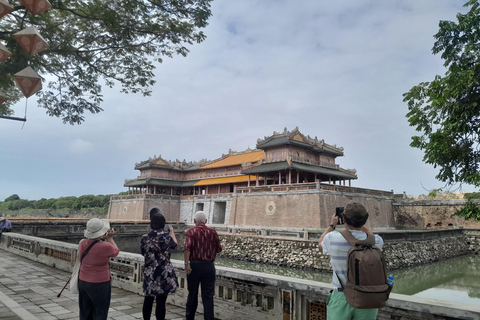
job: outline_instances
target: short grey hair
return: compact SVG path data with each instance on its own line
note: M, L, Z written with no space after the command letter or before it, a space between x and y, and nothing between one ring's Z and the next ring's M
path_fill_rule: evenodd
M199 211L195 213L194 219L195 219L197 223L206 223L207 219L207 216L205 212L203 211Z

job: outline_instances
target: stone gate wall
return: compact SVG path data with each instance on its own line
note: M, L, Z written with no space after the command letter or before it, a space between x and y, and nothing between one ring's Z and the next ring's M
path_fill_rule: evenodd
M394 220L392 203L394 199L389 197L321 190L308 190L293 192L271 192L236 194L233 200L229 223L232 226L259 226L282 227L313 228L326 228L330 222L332 216L335 212L335 208L342 206L349 201L354 200L362 203L370 214L368 223L370 227L394 228Z
M144 220L149 219L149 214L152 209L157 209L164 214L167 221L179 221L180 204L181 202L179 196L158 195L151 195L142 194L136 195L115 196L111 198L108 213L108 219L135 220Z

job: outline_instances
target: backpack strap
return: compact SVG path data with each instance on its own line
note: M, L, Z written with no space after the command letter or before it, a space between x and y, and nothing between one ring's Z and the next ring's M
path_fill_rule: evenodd
M348 241L351 246L362 245L367 245L374 246L375 244L375 236L372 234L366 233L367 237L366 239L362 240L360 240L356 238L352 235L348 229L342 229L344 230L340 231L341 235Z

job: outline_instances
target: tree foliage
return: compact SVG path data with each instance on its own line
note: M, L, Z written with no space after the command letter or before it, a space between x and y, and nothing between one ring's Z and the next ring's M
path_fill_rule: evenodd
M480 186L480 173L479 169L480 155L480 59L480 6L477 0L470 0L464 5L471 8L467 14L457 13L457 22L447 21L440 21L438 33L434 36L436 40L432 50L435 55L440 53L447 71L443 77L437 75L433 81L420 83L404 95L404 100L408 105L409 110L407 117L410 125L422 134L412 137L411 146L425 151L423 161L440 169L436 178L449 184L464 183Z
M30 200L15 198L13 194L12 196L8 197L3 204L3 208L7 208L8 210L15 211L26 208L39 209L66 209L79 210L87 208L99 208L108 209L111 195L83 195L79 197L72 196L47 199L43 198L39 200Z
M21 198L16 194L14 194L8 197L4 200L6 202L11 201L18 200Z
M10 100L0 106L0 114L12 114L11 106L22 97L20 91L14 87L12 75L29 65L41 76L45 78L43 90L37 93L39 106L46 108L48 115L62 118L64 123L79 124L84 120L83 112L97 113L101 111L102 93L102 83L112 88L116 83L121 85L121 92L150 95L154 79L155 62L162 62L163 57L172 57L177 54L186 56L188 52L186 45L202 42L206 37L200 29L207 25L207 20L211 14L209 0L51 0L52 8L44 13L34 16L25 10L24 6L10 0L11 5L16 5L14 12L0 19L0 39L6 41L5 45L14 55L0 64L0 89L8 95ZM32 57L28 56L13 38L12 34L31 26L35 27L49 44L49 48Z
M468 200L463 208L456 212L456 216L457 215L464 217L467 220L472 219L478 221L480 221L480 209L477 204L473 203L472 201Z
M468 193L464 194L464 198L470 201L470 200L475 199L480 199L480 192L474 192L472 193Z

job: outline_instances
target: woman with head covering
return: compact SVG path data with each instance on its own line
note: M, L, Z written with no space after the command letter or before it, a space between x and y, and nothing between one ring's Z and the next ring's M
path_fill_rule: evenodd
M86 239L82 239L79 244L78 257L79 260L87 249L87 253L81 264L78 283L79 295L80 320L101 320L107 319L111 296L111 281L109 267L110 258L118 255L119 250L113 239L115 232L111 229L108 221L104 221L97 218L93 218L88 221L84 235ZM105 239L107 241L100 241Z
M10 221L7 219L3 217L0 217L0 235L2 231L4 232L8 232L11 231L12 226Z
M155 315L157 320L165 319L166 310L165 306L168 293L174 293L178 287L178 281L172 264L170 260L171 250L177 247L177 240L173 231L173 227L169 225L169 231L164 231L165 223L165 217L160 213L155 213L151 215L151 231L147 234L143 235L141 241L141 252L145 259L143 289L145 296L143 307L143 319L150 320L154 301L156 298L156 304Z

